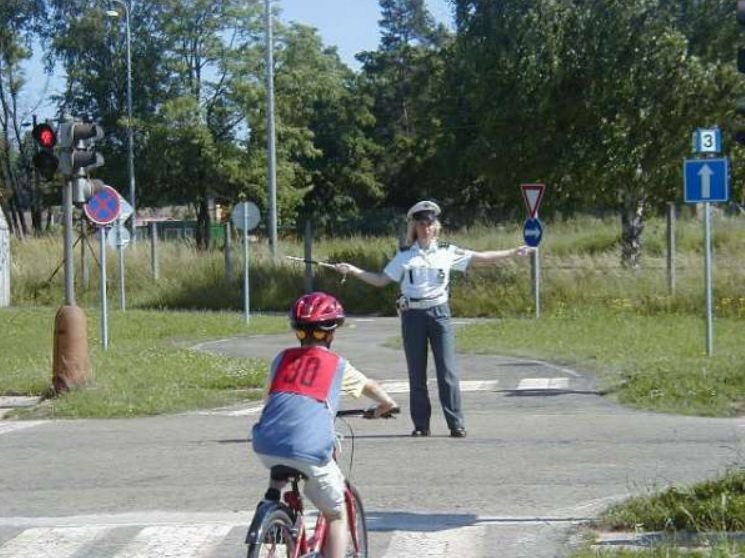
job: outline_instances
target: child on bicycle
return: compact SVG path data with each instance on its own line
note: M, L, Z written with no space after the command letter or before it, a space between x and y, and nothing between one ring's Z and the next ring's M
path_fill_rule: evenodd
M337 299L323 292L315 292L300 297L294 304L290 312L290 321L301 347L284 349L273 361L268 379L265 405L258 423L253 426L253 448L267 469L281 464L299 470L307 477L304 487L305 494L326 517L329 527L327 543L324 553L325 558L344 558L347 534L344 513L344 477L333 457L335 442L334 422L343 392L356 398L365 395L377 403L374 414L378 418L396 408L396 404L377 382L369 379L342 357L329 349L336 329L344 323L345 312ZM283 482L271 480L266 499L278 499Z

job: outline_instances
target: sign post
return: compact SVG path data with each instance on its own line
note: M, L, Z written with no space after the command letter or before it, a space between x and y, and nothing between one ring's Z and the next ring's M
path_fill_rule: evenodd
M523 236L526 244L534 248L532 262L532 270L533 290L535 302L535 317L539 318L541 313L540 304L540 286L541 282L539 246L543 236L543 228L542 224L538 218L538 211L542 202L545 191L545 184L538 183L520 185L528 213L529 217L525 221L523 229Z
M104 352L108 349L109 341L108 322L107 286L106 239L106 227L117 221L121 213L121 199L117 191L109 186L105 186L93 196L83 205L83 212L89 220L98 226L100 247L101 318L101 339Z
M715 158L722 150L721 135L718 128L713 129L699 129L694 132L693 137L694 153L702 153L704 157L713 156L709 158L685 160L683 169L684 181L684 202L696 204L704 203L704 234L705 254L704 258L705 272L706 328L706 351L708 356L713 355L713 338L714 334L713 319L712 247L711 202L725 202L729 200L729 185L730 179L729 162L727 158Z
M120 307L121 311L126 311L125 271L124 250L130 242L134 240L129 231L124 224L133 214L133 207L120 195L121 212L112 229L113 234L109 236L110 245L118 251L119 273ZM132 230L135 230L134 219L132 225Z
M242 201L235 205L232 212L231 219L234 226L243 231L244 259L244 283L243 287L244 299L244 312L245 322L248 324L250 320L249 289L249 244L248 231L256 227L260 221L260 213L258 208L253 202Z

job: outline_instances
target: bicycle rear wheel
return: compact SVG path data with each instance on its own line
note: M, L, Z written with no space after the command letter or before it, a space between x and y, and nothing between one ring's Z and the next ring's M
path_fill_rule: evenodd
M260 530L261 537L259 542L250 544L248 550L247 558L292 558L296 544L292 534L292 522L288 514L283 509L275 509L267 515L262 522Z
M348 490L346 498L348 529L347 546L345 554L346 558L368 558L368 537L365 514L363 504L360 496L355 487L348 483Z

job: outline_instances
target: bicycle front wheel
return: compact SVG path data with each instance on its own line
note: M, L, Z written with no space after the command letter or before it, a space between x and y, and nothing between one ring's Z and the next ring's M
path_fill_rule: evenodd
M347 528L348 534L346 552L345 554L346 558L368 558L368 537L365 513L362 501L358 492L349 482L347 485L348 490L345 496L347 509Z
M292 522L288 514L283 509L275 509L263 519L260 530L261 537L259 542L250 544L248 550L247 558L292 558L296 544L292 532Z

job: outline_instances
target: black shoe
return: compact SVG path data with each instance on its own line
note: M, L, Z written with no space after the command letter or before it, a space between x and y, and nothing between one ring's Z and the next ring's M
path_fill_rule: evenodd
M456 428L452 428L450 431L450 436L456 438L464 438L468 435L465 429L466 428L460 427Z
M430 430L428 429L421 429L417 428L412 432L411 436L416 437L426 437L430 436Z

